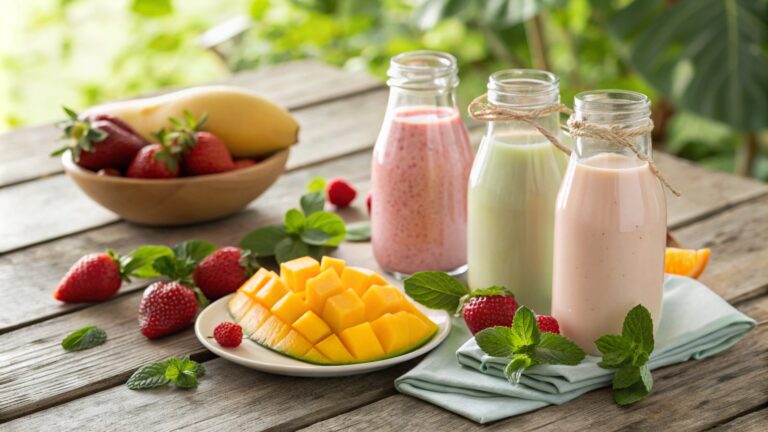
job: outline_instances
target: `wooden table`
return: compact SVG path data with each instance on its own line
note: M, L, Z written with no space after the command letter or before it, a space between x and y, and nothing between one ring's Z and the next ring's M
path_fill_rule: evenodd
M191 330L150 342L138 333L137 309L144 283L135 282L123 287L116 299L100 304L63 305L52 299L53 288L71 264L83 254L113 248L123 253L145 243L170 245L187 238L204 238L222 245L236 244L243 234L256 227L277 222L286 210L295 206L309 178L342 175L361 188L363 198L368 189L370 153L385 110L387 91L382 82L311 62L297 62L234 76L225 82L251 88L291 109L301 124L300 144L292 150L287 173L264 195L239 214L217 222L170 229L127 224L92 202L62 173L59 160L48 158L59 132L51 125L19 129L0 137L0 365L0 431L73 430L214 430L293 430L465 430L482 428L463 418L395 391L392 380L413 366L414 362L368 375L334 379L298 379L260 373L215 357L199 344ZM608 389L596 390L562 406L554 406L486 426L493 430L613 430L760 430L768 419L768 326L762 325L733 348L713 358L665 368L655 372L655 389L649 398L626 409L613 405ZM762 322L768 319L768 185L708 170L662 153L656 159L669 180L683 191L682 198L669 197L669 223L679 241L687 247L712 247L713 259L701 280L745 313ZM173 390L131 391L123 385L132 372L145 363L184 354L205 363L208 373L196 391ZM66 354L58 344L68 332L92 323L106 329L110 340L98 349ZM374 266L369 245L346 243L336 252L357 265ZM354 208L341 213L347 219L364 217L364 200L358 197ZM478 140L480 130L473 129L473 142Z

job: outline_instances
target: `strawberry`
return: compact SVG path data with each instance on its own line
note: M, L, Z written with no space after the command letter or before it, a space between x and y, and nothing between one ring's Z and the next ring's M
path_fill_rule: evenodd
M184 121L175 118L169 119L174 126L164 139L173 145L180 147L182 154L181 165L183 174L193 176L220 173L235 169L235 165L225 143L215 135L201 130L207 118L207 114L203 114L200 119L195 119L189 112L184 111Z
M332 204L339 208L347 207L354 199L356 195L356 190L344 180L339 178L337 178L329 181L326 188L327 192L328 201Z
M54 292L54 299L65 302L96 302L108 300L118 291L124 278L118 258L113 252L109 251L105 253L95 253L83 256L72 266L59 283Z
M537 315L536 318L539 328L541 332L548 332L558 334L560 334L559 324L555 318L551 316L543 315Z
M67 151L71 151L73 160L81 167L96 171L103 168L124 168L128 166L139 150L148 144L147 142L123 121L113 117L104 115L84 118L80 118L76 112L64 107L66 113L69 119L58 124L63 131L62 138L69 141L65 146L53 152L51 156L59 155Z
M120 170L115 168L103 168L97 171L97 175L104 176L115 176L119 177L123 175L122 174Z
M179 282L155 282L145 290L139 306L139 324L142 334L149 339L153 339L180 331L190 326L194 322L198 305L196 296L192 289Z
M511 326L518 305L514 297L510 295L478 295L470 298L463 306L462 310L464 319L470 331L474 334L486 328L496 326Z
M256 161L252 159L240 159L234 161L234 168L232 169L238 169L245 168L256 165Z
M253 274L254 263L249 252L235 247L224 247L214 252L202 260L193 272L193 278L195 283L202 291L208 299L213 300L234 292Z
M369 216L371 213L372 197L372 193L370 192L369 192L366 198L366 205Z
M154 178L158 179L179 177L178 155L174 153L172 149L165 145L161 144L151 144L141 149L130 164L126 172L126 177L143 178Z
M218 324L214 330L214 337L221 347L236 347L240 345L243 337L242 328L237 324L230 322L223 322Z

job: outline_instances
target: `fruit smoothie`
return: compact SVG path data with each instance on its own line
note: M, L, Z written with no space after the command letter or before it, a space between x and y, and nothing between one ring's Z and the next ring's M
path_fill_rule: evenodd
M540 134L523 131L517 134L509 134L487 138L482 144L470 177L468 227L468 280L470 288L477 289L493 286L502 286L512 291L520 304L524 304L540 314L549 314L551 305L552 250L555 202L567 161L566 157Z
M390 114L374 150L372 165L372 245L375 258L384 270L404 274L409 274L419 271L453 271L466 265L466 215L467 183L473 157L468 135L458 111L449 107L416 107L400 108Z
M637 304L642 304L651 312L655 331L658 327L662 302L665 240L666 236L666 201L661 185L646 163L634 157L615 153L600 153L579 161L572 159L558 196L555 215L553 287L552 315L559 321L562 334L570 338L589 354L600 355L593 342L605 334L620 334L625 314Z

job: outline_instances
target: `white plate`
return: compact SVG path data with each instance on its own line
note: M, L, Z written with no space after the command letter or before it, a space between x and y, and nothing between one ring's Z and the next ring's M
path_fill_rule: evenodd
M329 377L355 375L382 369L401 363L426 353L438 346L448 335L450 331L450 315L444 311L429 310L417 305L417 307L439 326L437 333L429 342L414 351L395 357L378 361L347 365L317 365L297 360L272 351L248 339L243 340L242 344L236 348L221 348L214 339L207 338L213 335L214 328L220 323L226 321L233 321L227 310L227 304L233 293L216 301L204 309L197 318L195 325L195 332L199 341L209 350L221 357L241 365L254 369L266 372L283 375L309 377Z

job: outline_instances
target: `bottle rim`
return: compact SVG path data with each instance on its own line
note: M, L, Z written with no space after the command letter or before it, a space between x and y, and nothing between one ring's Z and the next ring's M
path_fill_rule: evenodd
M627 90L613 89L587 91L576 94L574 98L574 110L577 118L583 118L590 115L605 117L614 116L622 120L639 120L649 117L651 113L651 101L645 94Z
M390 65L387 73L389 78L387 84L391 87L396 87L413 90L436 90L446 88L454 88L459 84L457 60L453 55L444 52L431 50L417 50L401 53L391 58Z
M554 74L548 71L533 69L507 69L491 73L487 86L489 103L523 109L533 109L545 107L559 102L559 78Z

